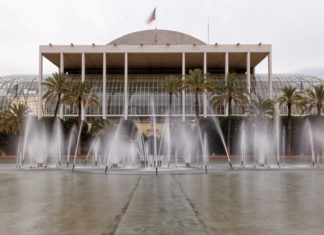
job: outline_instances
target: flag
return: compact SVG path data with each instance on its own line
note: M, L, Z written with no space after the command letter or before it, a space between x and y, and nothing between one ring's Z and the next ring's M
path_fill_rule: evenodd
M14 87L14 98L17 98L18 96L18 85L17 83Z
M148 20L147 19L147 23L149 23L153 22L156 18L156 7L155 7Z

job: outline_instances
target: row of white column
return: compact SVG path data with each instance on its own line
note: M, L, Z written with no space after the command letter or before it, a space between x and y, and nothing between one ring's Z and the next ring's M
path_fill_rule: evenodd
M124 53L124 119L127 120L128 118L128 53ZM107 101L106 92L107 70L106 71L107 64L107 60L106 53L103 53L103 83L102 106L102 116L105 120L107 117ZM42 115L42 86L41 86L43 75L43 56L40 52L39 59L39 86L38 109L38 117L40 118ZM249 94L251 89L251 64L250 60L251 56L249 51L246 54L246 65L247 87ZM268 55L268 72L269 94L269 98L272 99L272 56L271 51ZM229 72L229 54L227 51L225 54L225 81L227 81L227 77ZM203 98L203 116L207 118L207 93L208 92L204 91ZM82 53L82 58L81 79L83 83L85 80L85 53ZM182 80L185 80L186 60L186 56L184 52L182 54ZM182 94L182 120L185 121L185 92L183 89ZM203 54L203 71L206 77L207 71L207 54L205 51ZM60 52L60 66L59 71L64 73L64 54ZM61 105L59 113L59 117L63 118L63 106ZM82 104L82 113L81 117L83 121L85 118L85 110ZM225 110L225 114L227 114L229 110Z

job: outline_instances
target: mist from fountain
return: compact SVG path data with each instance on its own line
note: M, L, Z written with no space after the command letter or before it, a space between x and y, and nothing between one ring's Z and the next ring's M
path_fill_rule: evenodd
M69 140L68 144L67 161L67 168L69 167L70 157L71 151L71 147L72 149L73 145L76 145L77 129L76 125L74 124L72 127L71 131L70 129Z
M75 148L73 162L72 170L73 172L75 167L76 161L76 160L78 152L79 145L80 143L81 133L83 125L83 120L81 120L80 126L78 132L77 140Z
M44 123L31 116L27 118L24 125L22 138L19 139L17 153L17 167L33 167L37 166L50 167L61 167L62 161L66 161L68 167L72 153L73 159L73 167L106 167L105 172L112 168L149 168L154 169L159 168L164 169L172 167L180 168L192 167L207 168L209 163L208 138L206 131L201 129L198 121L189 124L174 120L170 122L168 115L163 119L158 120L162 134L158 130L154 100L150 98L151 120L151 135L146 139L139 124L127 134L124 125L125 119L121 118L113 129L94 137L89 144L89 148L83 165L77 164L78 154L78 146L80 145L82 125L78 131L75 125L68 132L66 137L63 131L62 124L59 119L55 120L52 127L45 126ZM275 167L285 167L285 158L286 132L280 121L279 111L277 105L274 120L259 118L247 118L242 122L237 135L239 144L235 146L239 149L239 166L244 167ZM301 142L306 145L305 150L307 155L308 148L311 155L311 164L319 167L323 152L322 143L324 138L322 125L307 119L305 122ZM231 159L228 154L224 137L217 118L213 115L211 119L218 133L227 156L228 162L232 167ZM91 160L93 164L86 164Z
M277 164L280 169L280 167L280 135L280 131L281 127L280 120L280 116L279 103L276 103L275 106L275 134L276 146Z
M315 166L315 157L314 142L313 137L314 139L314 137L311 125L309 119L307 119L305 123L306 127L306 128L308 131L309 141L311 149L311 153L312 165Z
M245 130L246 132L245 127L245 122L243 121L241 125L241 142L240 140L241 144L241 160L240 165L241 167L245 167L245 163L246 147L246 135Z
M286 131L285 127L282 127L282 154L283 158L282 156L283 161L282 165L285 166L285 162L286 148Z
M29 138L29 134L32 123L31 124L32 120L32 116L28 116L27 118L24 126L26 127L24 133L23 141L22 154L21 164L23 167L24 163L26 150L28 138ZM32 157L31 158L32 160Z
M57 167L59 167L64 149L64 136L61 123L58 118L54 123L52 131L49 131L47 127L43 123L39 121L33 116L28 116L24 124L23 133L23 137L19 139L18 147L17 152L17 161L18 167L24 167L28 163L28 167L43 166L45 167L49 164L53 163Z
M169 168L172 166L177 167L200 167L204 166L207 172L208 158L209 158L208 147L208 137L206 132L202 133L198 122L190 127L182 122L174 123L173 128L168 117L162 121L162 135L158 136L154 101L152 97L150 100L150 107L152 115L151 120L151 130L152 136L145 140L142 130L139 125L136 131L132 131L131 136L127 136L123 127L124 119L120 119L115 129L105 134L94 137L91 143L84 162L84 167L89 167L86 162L92 158L92 163L91 167L100 167L104 165L106 174L109 168L121 168L138 167L138 161L141 168ZM65 160L68 169L72 154L73 164L72 170L77 167L78 150L80 144L82 127L84 122L83 120L78 131L74 124L66 136L66 142L61 121L58 117L51 127L45 127L44 123L39 121L35 118L30 116L26 120L23 130L23 138L20 139L17 151L17 166L23 167L26 157L32 167L39 166L48 167L61 167L62 161ZM213 121L218 124L218 119Z
M231 168L232 169L233 169L231 161L227 148L224 136L219 123L218 119L214 116L211 117L213 121L219 136L220 136L222 142L226 155L228 162Z

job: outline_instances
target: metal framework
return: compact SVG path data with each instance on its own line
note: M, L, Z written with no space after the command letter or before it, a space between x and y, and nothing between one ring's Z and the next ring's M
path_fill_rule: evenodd
M155 112L157 116L167 116L169 105L169 94L164 91L161 84L167 75L136 75L128 74L127 91L128 115L130 118L141 117L143 118L152 116L152 109L151 105L153 100L155 108ZM98 96L100 105L95 108L89 106L85 112L85 117L120 117L124 115L125 92L124 75L114 75L108 74L106 81L105 109L102 108L103 92L102 74L98 75L86 75L85 79L93 83L93 90ZM38 88L38 79L37 75L14 75L0 77L0 110L7 109L10 104L15 103L25 103L29 108L32 114L37 115L39 95ZM280 89L286 86L290 85L295 87L299 90L303 90L319 84L324 84L324 80L313 76L303 75L299 74L293 75L273 75L273 98L276 99L281 93ZM194 95L191 91L185 91L173 96L172 107L172 115L181 117L184 108L185 117L192 117L195 115L194 102L195 102ZM251 75L250 89L252 95L259 95L267 99L269 92L268 75ZM46 102L42 100L42 112L44 116L53 116L56 100ZM206 108L206 116L217 115L222 116L227 113L223 106L219 106L214 109ZM62 117L77 116L77 107L64 106L62 110ZM209 75L213 83L223 83L225 79L225 75ZM244 110L242 106L238 104L233 106L233 115L244 115ZM204 115L203 99L204 101L204 93L199 94L200 114ZM238 86L247 86L247 79L245 75L241 75L241 77L238 81ZM214 94L207 93L207 103L210 104ZM81 75L68 75L76 81L81 79ZM287 110L284 106L281 110L281 114L286 114ZM293 106L293 114L298 114L298 110ZM42 86L42 94L46 93L46 87ZM102 109L107 111L104 116ZM182 75L177 74L177 76L181 79ZM44 78L48 77L45 74Z

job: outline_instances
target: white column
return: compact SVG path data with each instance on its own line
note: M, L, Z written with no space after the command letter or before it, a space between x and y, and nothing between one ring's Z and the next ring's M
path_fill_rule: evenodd
M64 73L64 54L62 53L60 53L60 70L59 71L63 73Z
M124 64L124 119L127 120L128 116L128 55L129 54L125 53Z
M106 119L106 105L107 107L106 102L106 53L103 53L103 85L102 102L102 109L103 119Z
M247 52L247 59L246 68L247 84L247 89L250 94L251 88L251 77L250 73L251 69L250 66L251 68L250 63L250 52Z
M227 81L227 77L229 72L229 54L227 51L225 54L225 81Z
M227 51L225 54L225 83L227 83L227 79L229 71L229 54ZM227 117L228 113L228 108L226 105L225 110L225 114Z
M185 119L185 90L182 90L182 120L184 123ZM183 51L182 56L182 81L186 80L185 79L185 54Z
M60 53L60 72L63 73L64 73L64 54L62 53ZM62 120L63 116L63 106L64 108L63 104L60 104L59 115L59 116Z
M205 119L207 116L207 93L205 88L203 98L203 115ZM208 53L204 52L204 57L203 55L204 61L203 70L205 78L207 78L207 54Z
M38 85L38 118L39 120L42 116L42 86L41 82L42 84L43 72L43 57L41 53L39 53L39 71L38 80L39 84Z
M82 53L82 66L81 79L83 83L85 80L85 53ZM84 121L85 119L85 110L83 104L81 104L81 120Z
M269 52L268 57L268 74L269 90L269 98L271 99L273 98L273 94L272 79L272 52Z

